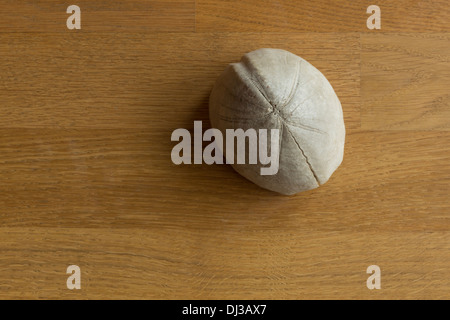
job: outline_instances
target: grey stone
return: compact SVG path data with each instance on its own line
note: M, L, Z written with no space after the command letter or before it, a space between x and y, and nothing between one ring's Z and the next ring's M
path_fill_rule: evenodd
M325 183L339 166L343 159L345 136L345 129L341 104L331 85L321 72L305 60L285 50L264 48L245 54L239 63L231 63L218 79L210 95L209 110L212 127L219 129L225 138L225 129L280 129L279 171L274 175L260 175L261 164L232 164L233 168L243 176L263 188L287 195L316 188Z

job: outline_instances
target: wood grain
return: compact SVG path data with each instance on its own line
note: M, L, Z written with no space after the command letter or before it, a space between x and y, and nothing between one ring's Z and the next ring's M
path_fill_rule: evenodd
M447 0L424 0L420 1L410 0L391 1L381 0L374 2L369 2L365 0L348 1L322 0L311 1L307 0L298 0L294 1L286 0L275 1L269 0L230 0L226 1L206 0L197 0L196 9L196 31L203 32L219 31L224 32L353 32L375 32L366 28L366 20L370 15L366 13L367 7L372 4L378 5L381 10L381 31L386 32L446 32L450 31L448 20L450 13L450 8Z
M354 230L307 232L287 231L280 225L265 231L247 227L243 223L244 228L221 228L219 232L200 232L183 228L149 228L145 230L128 229L90 228L1 228L0 239L0 270L9 277L1 277L0 298L108 299L184 299L188 297L192 299L303 299L307 298L332 299L343 297L358 299L441 298L448 297L449 281L447 275L449 262L448 254L450 239L448 232L364 232ZM65 288L66 277L65 272L68 263L79 263L82 274L82 289L74 291ZM371 263L378 263L382 269L382 289L371 291L365 287L366 277L365 270Z
M450 35L446 34L406 34L384 35L362 35L361 42L362 46L361 61L361 92L363 104L361 111L362 115L362 128L367 129L382 130L450 130Z
M75 32L79 33L104 32L188 32L195 30L195 0L163 0L159 1L149 0L131 0L127 1L93 0L62 1L50 0L23 0L19 1L11 0L2 0L0 7L0 32L25 32L29 33L44 32L60 32L66 34ZM68 7L75 4L80 7L81 15L81 30L67 30L66 21L71 14L66 13Z
M346 1L331 5L331 1L223 1L199 0L159 1L81 1L83 30L67 31L65 8L73 3L46 1L3 1L0 5L0 241L0 299L446 299L450 299L450 140L448 104L449 64L448 3L443 1L382 1L382 32L365 30L367 1ZM202 120L208 128L207 100L215 80L229 62L237 62L244 53L262 47L278 47L294 52L311 62L330 80L342 103L347 131L344 161L325 186L287 198L259 188L225 165L174 165L170 159L172 131L177 128L193 129L193 120ZM66 289L66 267L73 264L81 266L81 290ZM366 286L368 265L380 265L382 290L369 290Z
M88 129L0 129L0 151L2 155L0 170L2 181L0 199L9 209L1 212L0 225L7 227L38 227L55 228L59 227L164 228L186 228L208 233L227 228L256 228L262 231L282 225L284 230L308 233L318 230L331 232L351 229L357 231L448 231L450 226L448 188L450 175L448 146L450 142L450 133L416 132L385 133L353 132L347 136L345 157L341 168L336 171L329 182L318 189L290 197L286 197L261 189L234 172L229 165L174 165L170 159L170 152L175 143L170 141L171 132L151 128L147 130L119 129L100 130Z
M147 128L156 122L173 129L194 125L192 120L207 120L207 100L216 79L229 63L238 62L244 53L263 47L278 47L297 53L313 64L327 76L341 100L344 109L347 127L360 127L359 65L359 36L355 33L338 35L332 34L270 34L266 35L252 34L142 34L138 33L114 34L12 34L0 34L0 51L3 61L0 67L0 87L4 89L2 97L0 127L40 127Z

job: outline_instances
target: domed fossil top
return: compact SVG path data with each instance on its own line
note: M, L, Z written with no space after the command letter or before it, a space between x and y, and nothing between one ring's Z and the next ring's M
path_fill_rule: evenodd
M227 129L279 129L279 171L273 175L260 175L260 169L264 164L233 164L234 169L249 180L264 188L288 195L315 188L327 181L343 160L345 129L341 104L331 85L322 73L304 59L287 51L279 49L260 49L244 55L239 63L230 64L217 80L210 97L210 118L212 126L223 132Z

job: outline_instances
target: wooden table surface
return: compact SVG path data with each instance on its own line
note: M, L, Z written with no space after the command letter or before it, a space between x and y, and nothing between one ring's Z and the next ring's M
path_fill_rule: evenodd
M3 0L0 9L0 298L79 299L338 299L427 299L450 298L450 59L450 7L447 0L347 1L230 0L110 1ZM226 165L174 165L171 160L171 132L178 128L193 129L193 120L201 120L208 128L208 97L216 78L229 63L238 61L244 53L263 47L283 48L303 57L324 73L341 99L347 131L344 162L323 187L293 196L283 196L258 188ZM73 3L81 7L81 30L68 30L66 8ZM371 3L381 7L381 30L368 30L366 9ZM381 290L368 290L366 267L377 264L381 269ZM75 264L81 268L81 290L68 290L66 268Z

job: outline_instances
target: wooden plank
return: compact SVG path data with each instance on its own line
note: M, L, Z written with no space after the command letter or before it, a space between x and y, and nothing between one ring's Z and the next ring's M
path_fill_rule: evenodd
M450 93L449 89L450 81L450 34L415 34L369 35L363 34L361 39L362 43L361 64L361 94L363 102L362 111L362 125L363 129L386 130L450 130Z
M368 2L364 0L349 1L321 0L312 1L304 0L291 1L287 0L274 1L268 0L249 0L245 1L239 0L220 1L212 0L198 0L196 6L196 31L201 32L212 32L216 31L227 32L347 32L375 32L367 28L366 22L370 15L366 13L368 6L372 4L378 5L381 10L381 32L446 32L450 31L448 20L450 13L450 8L447 0L426 0L422 1L406 0L395 1L381 0L374 2Z
M382 32L366 30L366 1L173 0L165 1L77 1L82 11L82 30L70 31L65 27L69 2L5 0L0 5L0 298L83 299L337 299L449 299L450 233L450 199L449 62L449 7L446 1L377 1L382 10ZM194 120L202 120L208 128L208 96L216 78L229 62L236 62L244 53L262 47L279 47L300 55L321 70L330 81L342 102L347 130L344 162L324 186L289 198L261 189L239 175L229 165L174 165L170 159L172 131L178 127L192 129ZM66 268L75 263L82 269L82 291L66 289ZM382 269L382 290L366 289L366 268L374 263Z
M450 133L446 132L350 132L347 137L344 162L327 183L318 189L288 197L261 189L239 175L228 165L173 165L169 155L175 143L170 141L171 131L153 123L147 130L119 129L104 130L94 129L0 129L0 178L0 201L6 208L0 211L0 225L7 227L72 227L151 228L157 226L161 228L191 228L200 232L225 227L245 226L263 231L282 225L286 232L308 232L316 230L332 232L351 229L358 231L450 231L449 160Z
M79 0L75 2L67 1L45 0L38 1L30 0L23 1L3 0L0 6L0 32L62 32L66 34L70 32L170 32L184 32L195 31L195 0L166 0L162 1L148 0L117 1L99 0ZM79 5L81 12L81 30L68 30L66 23L71 14L66 13L68 7L74 4Z
M328 299L342 298L355 299L369 298L396 299L448 299L450 282L447 276L449 267L450 234L439 232L387 232L383 230L369 233L355 230L346 230L339 232L286 232L282 223L263 232L244 223L234 226L220 225L220 233L212 229L200 232L182 226L181 221L178 228L149 228L145 230L126 229L116 230L97 228L0 228L0 235L0 298L33 299L122 299L263 299L300 299L305 298ZM367 290L366 285L366 267L374 263L381 267L381 290ZM66 268L73 263L81 268L81 290L67 290L66 285Z
M99 34L22 34L0 34L0 53L2 60L0 67L0 98L2 102L0 106L0 127L79 127L102 128L147 128L152 122L161 122L173 127L183 127L191 125L193 120L207 119L208 97L216 79L229 63L238 61L244 53L263 47L274 47L286 49L302 56L322 71L334 87L342 102L347 128L360 127L359 66L359 36L355 34L250 34Z

